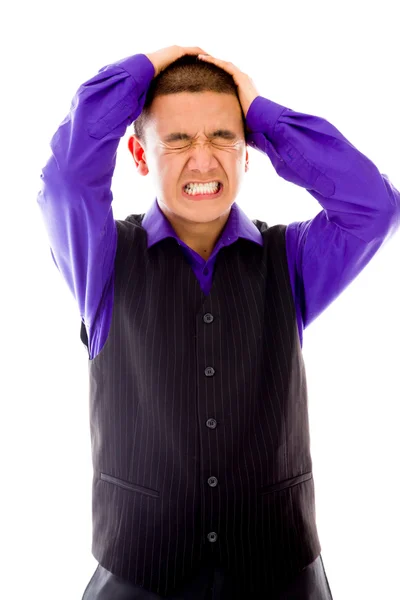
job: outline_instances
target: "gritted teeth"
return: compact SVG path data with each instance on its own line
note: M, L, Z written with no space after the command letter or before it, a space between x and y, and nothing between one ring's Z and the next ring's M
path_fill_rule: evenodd
M222 183L218 180L214 180L214 181L207 182L201 183L203 182L190 182L186 184L185 185L205 185L217 184L221 184Z
M191 190L195 190L196 188L205 190L207 189L214 190L214 189L218 190L222 187L222 183L220 181L216 180L215 182L203 183L191 183L193 182L183 185L183 189Z

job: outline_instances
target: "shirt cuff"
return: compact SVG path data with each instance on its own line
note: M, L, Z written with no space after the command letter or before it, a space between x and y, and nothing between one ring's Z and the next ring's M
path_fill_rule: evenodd
M250 106L246 116L246 124L250 131L256 133L272 134L276 124L279 118L285 110L291 110L262 96L257 96L253 101Z

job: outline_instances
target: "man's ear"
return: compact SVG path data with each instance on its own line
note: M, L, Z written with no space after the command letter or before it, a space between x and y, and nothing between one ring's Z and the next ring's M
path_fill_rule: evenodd
M145 149L137 138L133 135L131 135L128 140L128 148L132 155L137 168L138 173L144 176L148 174L149 170L147 165L145 153Z

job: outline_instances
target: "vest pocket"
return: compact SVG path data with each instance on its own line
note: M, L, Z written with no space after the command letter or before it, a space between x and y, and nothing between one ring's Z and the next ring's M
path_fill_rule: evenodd
M274 484L263 487L259 490L261 495L272 493L278 491L280 491L304 482L312 478L312 471L302 474Z
M160 496L159 492L150 488L144 487L137 484L131 483L121 479L101 472L100 475L100 479L104 481L118 486L128 490L137 492L157 498Z

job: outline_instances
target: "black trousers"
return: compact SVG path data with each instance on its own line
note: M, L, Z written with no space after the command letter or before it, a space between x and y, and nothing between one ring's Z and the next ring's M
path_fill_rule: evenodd
M161 596L145 590L113 575L99 564L84 593L82 600L161 600ZM273 598L266 597L259 600L333 600L323 563L321 554L316 560L299 573L283 592ZM236 600L237 596L221 570L211 567L203 567L186 588L175 594L167 597L168 600Z

